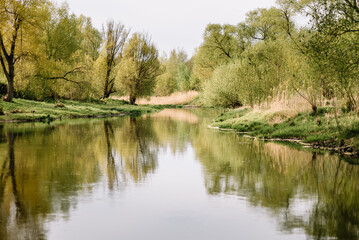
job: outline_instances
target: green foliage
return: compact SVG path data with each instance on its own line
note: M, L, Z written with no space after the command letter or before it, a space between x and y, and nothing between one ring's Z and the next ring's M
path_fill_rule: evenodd
M184 62L183 62L178 65L177 70L176 76L177 90L182 91L187 91L191 90L191 83L190 81L191 73L190 71Z
M203 43L199 48L196 54L194 61L194 68L193 70L198 79L203 82L210 78L216 67L226 64L237 57L244 50L237 44L236 35L236 27L231 25L210 24L205 28Z
M148 96L152 93L156 83L155 79L162 73L160 66L160 62L158 58L158 51L147 35L135 33L125 46L123 57L120 64L121 71L119 71L117 77L122 91L129 96L130 104L135 104L136 99L139 97Z
M160 96L165 96L170 94L176 91L187 91L195 89L196 82L192 77L192 63L190 59L188 62L186 53L182 50L172 50L169 58L168 59L165 57L161 59L161 64L165 70L163 74L156 78L155 95Z
M313 112L317 111L318 107L325 99L330 100L334 98L343 99L343 107L349 112L359 108L358 102L359 86L358 78L359 70L359 42L358 25L359 13L357 3L343 0L339 1L303 0L292 1L282 0L278 2L279 8L259 9L249 12L245 20L236 26L212 24L208 25L205 31L202 44L196 54L193 70L194 76L198 77L206 104L216 106L232 106L232 103L240 102L252 106L265 102L283 92L289 95L296 94L302 97L312 106ZM306 28L298 28L293 19L297 14L304 14L309 18L309 23Z
M240 82L242 77L238 75L239 70L238 64L228 64L230 65L225 65L216 69L211 79L204 84L203 89L203 99L204 105L209 106L233 107L237 107L242 105L242 95L241 97L242 90Z
M282 17L279 9L272 8L270 9L259 9L248 14L245 22L238 25L235 31L230 36L225 30L219 31L219 25L212 26L207 28L205 33L204 42L197 54L195 59L201 59L202 52L206 50L212 57L205 56L205 59L221 59L224 61L210 64L207 66L212 66L212 70L202 85L204 93L204 100L207 105L220 106L237 106L243 104L253 105L267 100L268 97L272 97L279 91L281 86L284 85L284 80L287 75L287 62L290 58L291 53L290 48L291 45L285 34L286 20ZM225 42L229 42L229 36L243 47L226 51L233 54L232 55L206 48L207 44L210 46L216 46L211 42L221 38ZM203 64L196 60L195 67L203 69ZM230 49L222 47L217 46L218 49ZM223 26L224 30L230 26ZM223 39L226 36L227 41Z
M239 118L243 116L250 111L248 108L246 108L242 109L229 111L222 113L215 118L214 121L217 122L223 122L227 120L232 119Z
M203 90L203 96L206 104L212 106L228 106L235 107L244 104L252 105L265 101L269 96L273 96L276 92L281 84L285 74L285 60L283 57L286 53L284 45L277 42L267 41L269 42L262 42L250 47L242 54L242 58L238 59L231 63L217 67L211 78L204 83Z

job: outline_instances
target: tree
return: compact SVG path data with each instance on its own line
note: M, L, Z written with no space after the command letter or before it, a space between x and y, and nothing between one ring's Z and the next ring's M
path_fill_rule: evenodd
M244 34L250 36L252 44L258 41L271 40L276 40L281 35L285 34L285 31L287 24L286 20L281 16L281 10L273 7L269 9L264 9L262 8L254 10L248 13L244 25Z
M8 83L7 93L3 100L12 101L14 94L14 82L16 71L15 67L17 62L26 55L22 48L23 33L29 28L33 28L40 15L41 7L45 5L43 0L15 0L11 1L1 0L0 5L0 60L1 66Z
M183 62L178 65L177 70L176 76L177 88L180 91L186 91L190 90L191 86L189 85L191 84L190 81L191 73L187 66L184 62Z
M81 15L80 20L82 24L83 35L83 39L81 43L84 54L90 57L91 57L92 61L94 61L98 58L99 54L99 50L101 45L102 39L101 34L97 29L92 26L91 18L87 17L85 17Z
M120 66L121 71L119 71L117 76L122 90L129 95L130 104L135 104L135 102L138 97L149 96L152 92L156 82L155 80L163 71L161 70L160 63L158 56L158 51L148 36L140 33L135 33L126 45L124 49L123 57Z
M173 49L170 54L169 58L162 58L161 63L165 70L163 74L159 76L156 80L156 84L155 93L157 95L169 95L175 91L181 90L179 91L187 90L187 83L189 79L190 72L186 66L187 58L187 54L182 50L177 50Z
M103 32L104 44L99 58L97 62L103 69L99 70L104 72L100 79L103 93L102 96L104 98L108 98L111 93L115 92L114 88L115 84L115 80L116 74L115 70L117 65L120 61L122 57L123 48L127 39L129 33L122 24L116 23L112 20L107 22L106 27L104 27Z
M209 24L205 29L203 42L199 48L196 54L194 66L193 70L195 74L202 82L210 78L215 68L221 65L226 64L238 57L242 51L240 46L237 44L236 33L236 27L231 25Z
M311 66L315 66L319 72L323 96L330 99L335 96L339 96L344 98L349 111L359 108L356 97L359 91L358 87L359 53L358 35L359 29L359 5L358 1L344 0L313 0L309 1L303 0L290 1L290 3L297 11L302 13L309 17L310 27L299 41L302 53L306 56Z
M42 31L38 33L36 40L32 47L31 54L19 67L20 71L16 80L17 94L23 97L32 99L53 98L61 98L82 99L88 97L91 93L91 85L93 77L90 74L94 59L98 57L98 52L102 39L100 34L92 25L90 19L86 18L82 16L78 17L71 13L67 4L62 4L59 8L52 4L48 4L47 18L42 21L41 27Z

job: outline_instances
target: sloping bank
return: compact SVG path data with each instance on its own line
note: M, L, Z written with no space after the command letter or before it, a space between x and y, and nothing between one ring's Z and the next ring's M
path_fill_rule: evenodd
M247 108L243 108L222 113L212 122L212 127L223 129L231 129L242 134L267 140L294 142L305 146L318 149L329 150L349 155L359 155L359 119L357 114L353 112L349 113L344 113L340 112L336 114L333 108L319 108L317 115L309 112L299 113L294 113L290 110L273 112L253 110Z
M157 106L137 106L129 105L124 101L107 99L109 100L92 102L84 102L65 100L61 100L61 102L42 102L20 99L14 99L14 102L8 102L0 101L0 122L21 122L44 121L52 121L57 119L80 118L108 117L113 116L148 113L157 111L159 107Z

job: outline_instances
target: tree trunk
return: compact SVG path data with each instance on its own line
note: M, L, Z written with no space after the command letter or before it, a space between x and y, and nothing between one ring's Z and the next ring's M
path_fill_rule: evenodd
M135 104L136 98L135 96L131 96L130 94L129 101L131 105L134 105Z
M11 77L10 75L7 79L8 84L7 89L7 93L4 97L3 99L8 102L12 102L13 101L14 93L14 77L13 73Z
M109 91L108 91L106 87L104 90L103 97L103 99L108 98L110 95Z
M110 66L108 61L107 63L107 69L105 79L105 84L104 89L103 98L107 98L109 97L111 92L110 83L111 66L111 64Z
M4 73L6 77L8 82L8 86L7 93L3 98L5 101L12 102L14 95L14 88L15 68L15 64L19 57L15 57L16 41L18 36L18 32L22 23L22 19L20 18L18 14L15 14L14 24L13 27L13 32L14 30L10 43L10 49L11 50L7 51L5 45L5 41L2 32L0 32L0 62Z
M2 99L8 102L12 102L14 95L14 88L15 68L15 63L13 54L9 55L6 59L6 64L3 57L0 51L0 60L3 71L6 77L8 83L7 88L7 94ZM7 64L7 68L6 66Z

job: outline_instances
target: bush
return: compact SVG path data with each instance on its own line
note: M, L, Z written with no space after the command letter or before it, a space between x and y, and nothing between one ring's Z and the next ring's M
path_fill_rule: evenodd
M208 106L229 107L237 107L242 106L242 102L240 98L240 86L237 71L237 66L234 64L229 64L218 68L213 74L212 78L205 82L203 89L203 100L204 104Z

